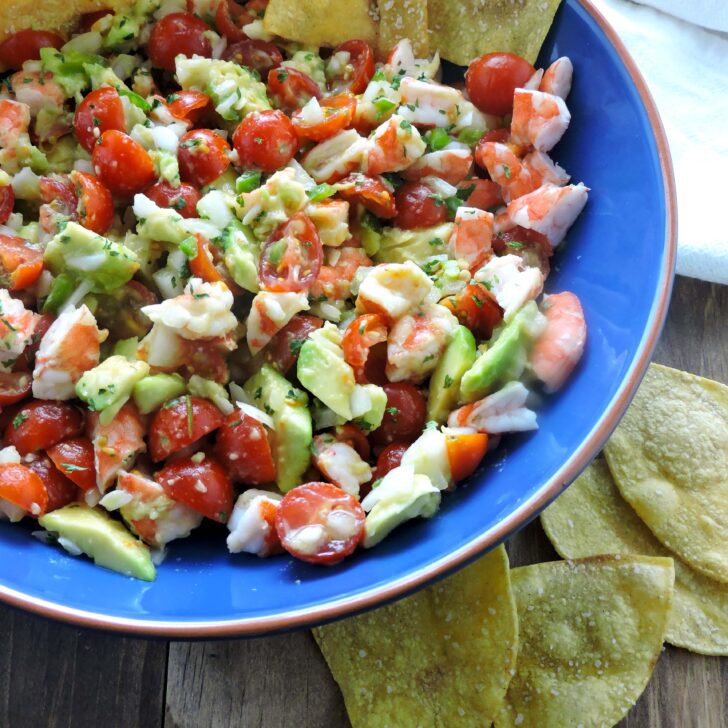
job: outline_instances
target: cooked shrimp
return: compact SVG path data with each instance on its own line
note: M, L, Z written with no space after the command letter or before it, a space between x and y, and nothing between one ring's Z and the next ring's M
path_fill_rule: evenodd
M107 338L108 332L98 328L95 318L85 304L79 308L66 310L58 316L41 340L36 359L33 375L33 396L40 399L68 400L76 397L75 386L83 373L98 365L100 356L100 344Z
M543 75L537 88L543 92L552 94L565 100L571 89L573 73L573 65L571 61L568 57L564 56L559 58L550 65Z
M504 310L504 321L510 321L517 312L524 304L540 295L543 288L544 276L539 268L527 266L521 257L511 254L492 257L485 266L475 273L475 280L484 283L495 296L498 303Z
M522 89L516 89L514 97L513 115L511 125L511 138L514 143L533 146L537 151L549 151L560 139L568 127L570 120L570 114L563 100L558 96L537 91Z
M348 493L357 497L359 496L360 486L372 479L372 468L363 460L352 446L346 443L338 441L331 435L318 435L314 437L312 449L314 463L325 477Z
M461 206L457 210L454 222L453 232L449 242L450 249L457 260L463 260L467 262L471 270L481 266L490 256L492 252L492 247L491 243L493 234L494 218L492 213L472 207Z
M10 84L17 101L27 105L30 111L31 116L36 116L40 110L47 107L62 108L66 99L66 95L60 86L55 81L52 73L36 71L19 71L10 77Z
M386 78L390 81L397 77L409 76L418 78L423 77L431 79L435 78L440 68L440 59L437 53L430 59L416 59L410 39L401 39L394 47L387 58L387 62L383 69Z
M374 265L371 260L360 247L351 246L347 245L339 249L330 251L327 255L328 263L322 266L318 276L311 287L309 293L312 298L318 298L325 296L331 300L342 300L350 296L352 282L359 268Z
M349 202L338 199L329 199L321 202L308 204L306 212L318 230L320 240L323 245L335 247L340 246L351 237L348 224L349 214Z
M538 232L545 236L552 247L556 247L563 239L567 231L579 215L587 202L589 188L580 183L559 187L552 184L545 184L536 190L510 202L507 209L510 220L513 224Z
M30 110L27 104L8 99L0 99L0 149L9 150L18 144L24 134L28 133L30 122Z
M309 308L308 298L305 292L279 292L259 291L252 302L247 322L247 340L251 353L255 354L267 345L275 334L283 328L292 318L296 314Z
M238 497L227 525L230 532L227 538L227 545L230 553L249 553L262 557L269 556L282 551L275 527L275 519L282 496L275 493L252 488L247 490Z
M26 309L21 301L12 297L5 288L0 288L0 372L10 372L18 357L22 355L26 348L32 341L40 316Z
M456 185L467 177L471 172L473 160L473 154L468 146L457 142L453 142L441 150L430 152L425 154L403 172L403 176L409 180L418 180L426 176L435 176L444 180L451 184Z
M409 381L420 383L434 370L452 335L458 325L458 321L446 307L435 303L424 305L412 314L407 314L395 322L388 337L386 375L390 382Z
M363 137L354 129L349 129L340 132L329 139L314 146L302 159L302 165L306 172L312 176L317 183L327 182L332 183L359 169L365 161L369 147L368 140Z
M508 145L496 142L487 142L478 146L477 156L478 163L487 170L492 180L501 187L503 197L506 202L515 199L536 189L540 186L540 181L534 178L529 167L525 166Z
M534 345L530 358L530 365L536 377L544 383L544 389L548 392L554 392L562 386L582 356L586 339L586 325L582 306L577 296L570 291L544 297L542 309L546 319L546 328Z
M544 75L544 69L537 69L531 77L523 86L523 89L538 90L542 79Z
M525 156L522 161L523 166L527 169L533 182L537 183L535 189L540 186L547 183L559 186L566 185L570 179L570 175L550 158L545 152L533 151Z
M445 126L455 122L459 114L459 107L465 100L461 92L454 87L405 76L400 83L401 105L397 113L403 118L412 123L427 126Z
M365 173L372 175L400 171L410 166L425 153L426 145L415 126L397 113L376 129L369 141L369 150L365 163Z
M537 428L536 414L525 406L526 400L529 394L528 390L522 383L515 381L507 384L500 390L476 402L464 406L450 413L447 424L451 427L471 427L478 431L493 434L533 430Z
M402 317L423 302L433 287L433 282L422 269L411 261L403 263L380 264L371 270L365 277L361 283L356 303L357 311L365 313L380 313L392 320Z

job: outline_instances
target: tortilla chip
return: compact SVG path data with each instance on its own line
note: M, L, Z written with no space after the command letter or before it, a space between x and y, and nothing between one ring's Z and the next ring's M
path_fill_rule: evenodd
M353 728L381 728L387 726L489 725L501 705L515 664L518 630L505 548L500 546L473 564L447 579L403 600L357 617L315 629L313 633L335 679L341 688Z
M603 554L624 554L673 557L672 553L658 541L619 494L605 461L597 459L541 516L541 523L552 544L562 557L572 559ZM699 653L713 655L728 655L728 586L714 581L693 570L675 556L675 589L665 638L667 642Z
M610 469L621 494L660 541L694 569L719 582L728 583L728 386L665 366L651 365L639 390L621 423L606 446L605 452Z
M428 13L431 32L430 39L430 49L439 50L442 57L460 65L468 65L470 61L485 53L497 51L507 51L515 53L534 63L551 24L560 0L428 0Z
M509 686L505 703L496 720L496 727L549 728L614 725L626 714L645 688L660 654L670 606L674 574L671 559L652 557L602 556L583 560L543 563L514 569L511 573L519 620L520 642L516 673Z
M370 0L270 0L263 19L264 28L270 33L311 46L333 47L349 39L363 39L375 46L377 38L377 25Z
M429 42L427 0L380 0L379 5L380 26L379 31L379 49L386 56L398 41L406 38L411 40L416 57L424 58L429 56Z

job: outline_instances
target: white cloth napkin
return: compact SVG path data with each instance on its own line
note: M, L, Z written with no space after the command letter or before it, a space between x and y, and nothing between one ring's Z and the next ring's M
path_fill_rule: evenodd
M653 7L624 0L594 0L595 4L615 28L637 63L654 97L668 136L675 172L678 202L678 273L728 285L728 225L725 220L728 209L728 34L728 0L637 0Z

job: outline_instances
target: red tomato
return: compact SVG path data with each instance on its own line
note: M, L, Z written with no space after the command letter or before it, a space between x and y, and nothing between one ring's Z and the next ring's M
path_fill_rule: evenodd
M259 263L259 277L263 288L270 291L300 291L307 290L316 278L321 268L323 257L322 245L315 225L305 213L299 212L276 228L266 242L262 250Z
M126 197L142 191L154 181L155 175L154 165L150 156L142 146L125 133L117 130L108 130L102 134L99 142L93 146L92 157L94 169L113 194Z
M12 186L8 185L0 187L0 224L5 224L13 211L15 199L14 192Z
M35 400L20 408L5 432L5 438L7 445L13 445L22 456L39 450L46 450L62 440L79 435L83 427L83 419L79 411L72 406L64 402L41 400Z
M211 108L211 100L208 95L198 91L190 90L180 90L173 93L167 100L167 106L170 112L175 118L195 124L207 109Z
M90 31L92 27L97 21L106 16L114 12L110 9L101 9L101 10L84 13L81 16L78 30L82 33Z
M395 201L397 213L392 225L400 228L409 229L433 226L448 220L448 210L443 201L439 200L427 186L418 182L406 182L395 192Z
M380 314L364 314L351 321L344 334L342 344L345 361L355 368L364 367L371 348L379 343L386 342L388 333L386 321Z
M473 104L483 112L500 116L504 116L512 111L514 91L525 84L535 72L534 67L524 59L512 53L503 52L487 53L474 60L469 64L465 77L468 94Z
M20 290L32 285L39 277L43 269L43 253L21 237L0 234L0 287L13 291Z
M504 144L508 142L510 138L510 129L504 127L491 130L485 133L478 142L476 149L489 142L503 143Z
M358 173L352 173L337 183L337 189L340 196L351 203L358 203L378 217L387 219L395 217L397 213L394 194L390 190L381 180Z
M162 406L154 415L149 428L148 445L152 459L156 462L163 460L179 450L192 444L221 426L225 420L217 407L205 399L188 395L174 399Z
M223 60L230 60L240 65L245 66L258 72L262 77L266 77L271 69L276 68L282 63L283 57L279 49L272 43L250 38L245 38L228 46L222 56Z
M473 188L469 195L464 201L465 205L487 211L491 211L503 204L503 200L500 186L491 180L476 178L470 178L462 181L458 184L458 189L468 189Z
M29 395L32 385L32 375L28 372L16 372L6 373L0 372L0 408L20 402Z
M390 471L400 466L402 458L409 447L408 443L393 443L384 448L378 457L374 474L375 478L382 478Z
M270 70L267 78L268 96L277 107L289 113L301 107L313 97L321 100L322 94L319 87L311 77L304 73L292 68L282 66Z
M363 367L354 367L356 382L360 384L365 384L369 383L381 386L389 382L385 372L387 360L387 347L386 343L373 345L370 350L365 363Z
M112 194L106 185L93 175L74 170L70 174L70 178L74 185L78 201L78 214L79 222L85 227L99 234L104 234L110 227L113 221L114 209Z
M0 498L4 499L36 517L45 513L48 503L48 494L41 478L27 467L20 464L0 464Z
M50 459L46 454L39 453L34 459L26 464L28 468L36 474L44 484L48 497L46 512L51 512L77 500L79 495L79 490L72 481L56 468Z
M71 480L77 486L84 491L94 490L97 480L94 459L94 450L90 440L84 437L78 437L66 440L55 445L47 450L48 455L57 469Z
M366 436L359 427L351 423L347 423L336 427L334 435L337 441L345 443L355 449L361 458L365 461L369 459L371 452L370 444Z
M272 362L281 373L286 374L296 362L302 343L308 338L309 334L323 326L323 320L314 316L303 314L298 314L274 336L266 350L268 359Z
M488 445L488 435L484 433L467 433L469 434L446 435L446 443L448 459L451 471L451 477L453 481L457 482L466 478L475 471L487 451Z
M145 195L162 208L173 208L184 218L197 217L197 213L196 206L200 198L200 193L193 185L183 182L176 188L172 187L167 181L161 180L145 191Z
M218 347L212 342L203 340L195 341L184 340L182 344L184 352L184 367L188 375L196 374L204 378L212 380L220 384L227 384L230 378L227 362L229 350L226 346Z
M375 71L374 55L372 49L366 41L360 40L349 40L335 48L334 53L345 52L350 54L350 59L340 74L330 79L330 86L335 92L348 91L355 94L359 94L364 92Z
M493 237L493 250L497 255L512 254L521 257L527 265L539 268L546 278L550 271L550 263L549 259L554 252L547 238L536 231L527 229L520 226L517 226L510 230L499 233Z
M216 268L210 254L209 243L201 234L197 234L197 252L196 256L188 261L190 271L193 276L200 278L204 281L209 282L223 281L224 279L220 272Z
M224 36L230 41L241 41L248 38L242 28L246 25L263 16L267 1L255 0L247 3L243 6L233 0L221 0L217 8L215 22L218 32Z
M167 15L157 22L152 29L148 45L148 51L150 59L155 66L171 72L175 72L175 57L179 54L189 57L196 55L211 57L212 53L212 46L205 34L211 28L202 20L193 14L184 12L178 12Z
M341 94L324 98L319 102L324 119L316 123L312 124L305 119L301 110L295 111L292 117L293 125L298 136L303 140L322 141L333 136L350 125L354 117L356 109L356 100L351 94Z
M275 481L276 470L266 429L262 423L240 410L236 410L227 417L224 423L217 433L214 453L233 480L249 485L259 485Z
M48 31L25 29L9 35L0 45L0 64L14 70L20 70L26 60L40 60L40 50L45 47L52 47L59 50L65 41L58 35Z
M209 129L198 129L186 133L181 137L178 152L178 159L181 176L186 181L200 187L210 184L226 171L230 163L229 157L230 147L223 138Z
M375 445L387 445L395 441L411 443L421 434L424 428L426 419L426 402L424 397L413 385L405 383L382 384L387 396L387 407L382 423L378 429L371 433L370 438Z
M295 128L291 121L283 112L275 109L249 113L237 127L233 134L233 145L239 156L241 166L245 168L255 168L265 172L274 172L288 163L298 151L299 143Z
M78 143L90 154L102 134L109 129L126 132L126 126L123 106L119 93L113 88L109 86L102 86L86 95L77 107L74 116L74 128Z
M190 458L183 458L170 463L157 473L155 479L164 489L167 495L174 500L184 504L201 514L211 519L222 523L226 522L233 508L233 490L231 481L224 469L217 461L208 456L198 463Z
M503 319L503 310L491 292L483 284L475 283L467 286L458 295L444 299L441 303L452 310L462 324L468 328L478 340L487 340L491 338L493 330Z
M360 504L355 498L331 483L311 482L294 488L286 494L280 504L276 517L276 529L283 548L296 558L315 564L335 564L353 552L364 537L365 514ZM302 537L305 529L306 536Z

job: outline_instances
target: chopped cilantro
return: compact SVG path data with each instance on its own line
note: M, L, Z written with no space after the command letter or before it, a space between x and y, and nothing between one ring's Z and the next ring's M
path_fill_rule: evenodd
M451 387L454 382L453 378L446 374L444 379L444 383L443 384L444 388L448 388Z
M28 418L28 414L24 413L25 412L21 412L16 415L12 421L13 428L18 429Z

